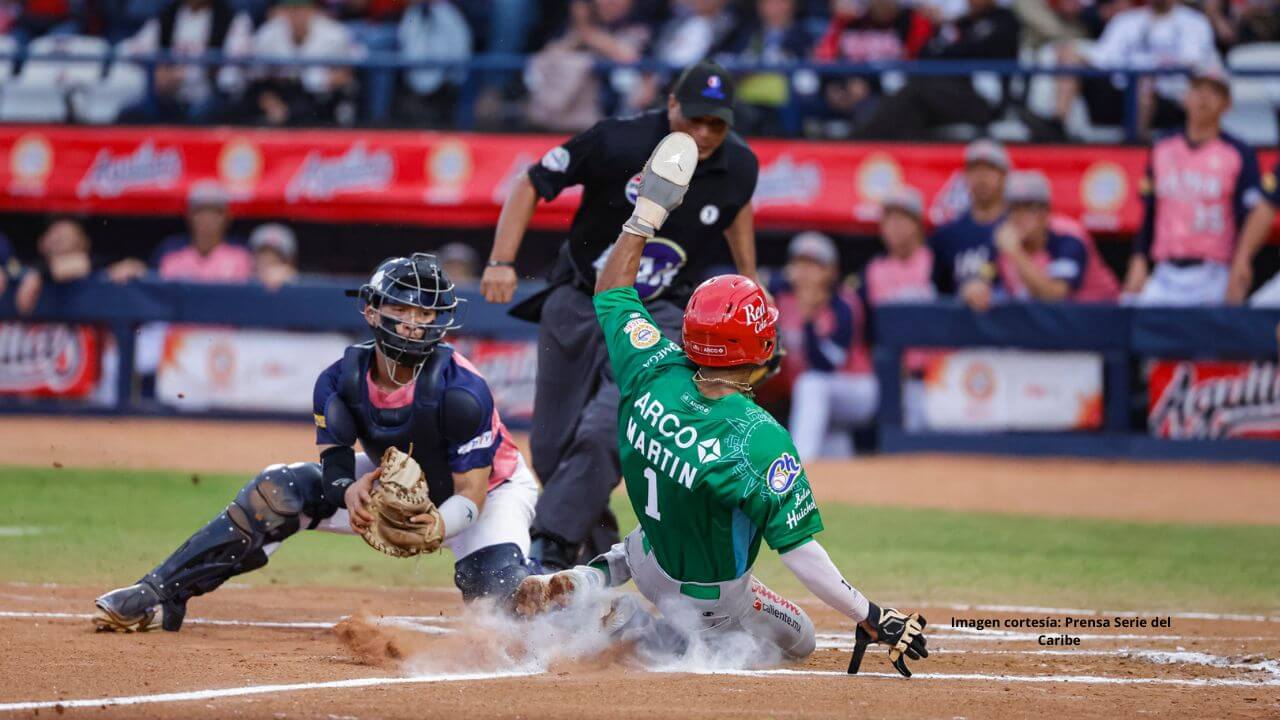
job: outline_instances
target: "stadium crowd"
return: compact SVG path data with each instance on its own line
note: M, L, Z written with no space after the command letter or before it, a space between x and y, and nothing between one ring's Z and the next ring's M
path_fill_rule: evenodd
M465 61L477 54L523 59L524 72L427 68L237 65L161 65L154 68L150 95L138 65L100 68L103 84L120 92L97 92L98 102L117 106L90 115L125 122L448 126L464 85L479 128L580 131L601 117L654 107L669 76L622 67L601 72L597 61L624 64L650 58L677 68L704 58L748 62L870 63L908 60L1019 60L1027 64L1146 70L1221 64L1241 48L1272 48L1280 38L1280 3L1275 0L1146 0L676 0L474 0L0 0L0 52L103 52L109 42L125 57L164 52L190 57L211 51L238 58L357 61L372 54L406 60ZM957 125L981 129L1003 119L1018 123L1033 140L1096 139L1088 129L1122 124L1128 80L1125 76L1042 77L1040 83L962 76L934 77L879 73L838 76L799 71L748 73L741 77L739 129L748 135L802 131L812 136L915 140ZM1181 126L1186 77L1166 75L1140 82L1138 118L1141 131Z

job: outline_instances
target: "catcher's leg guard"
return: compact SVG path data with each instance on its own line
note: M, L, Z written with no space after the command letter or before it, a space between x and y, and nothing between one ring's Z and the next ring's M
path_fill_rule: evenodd
M305 512L312 517L322 517L333 512L333 508L322 509L320 465L313 463L299 463L290 465L271 465L244 486L227 509L194 534L167 559L140 581L153 589L163 605L163 627L174 632L181 627L187 600L214 590L231 577L261 568L267 563L267 554L262 550L265 544L283 540L300 530L299 514Z
M484 597L493 597L504 603L509 601L524 578L531 574L530 566L519 546L514 543L503 543L479 549L455 562L455 584L462 593L464 601L469 602Z

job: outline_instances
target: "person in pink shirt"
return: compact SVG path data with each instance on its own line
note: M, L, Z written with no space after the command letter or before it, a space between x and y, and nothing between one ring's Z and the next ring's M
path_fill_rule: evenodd
M934 262L933 254L926 243L923 196L912 186L900 186L886 195L882 201L880 232L886 253L873 258L864 270L863 288L867 303L872 309L883 303L931 302L938 296L932 277ZM903 425L909 432L925 428L923 379L930 360L930 351L918 349L906 350L903 361L906 373L903 384Z
M1221 130L1221 118L1231 104L1229 76L1217 66L1198 69L1184 98L1188 121L1183 132L1160 139L1153 144L1142 194L1146 210L1144 220L1131 257L1124 287L1142 305L1220 305L1226 300L1231 266L1245 216L1262 199L1258 161L1252 148Z
M1049 182L1043 174L1035 171L1022 171L1011 174L1006 185L1006 200L1010 208L1009 216L996 228L995 241L999 254L997 265L1001 280L1011 295L1017 298L1050 302L1072 299L1081 288L1090 261L1084 243L1073 235L1054 232L1049 224L1051 197Z
M254 261L249 249L240 245L228 243L226 233L230 220L228 191L216 181L205 180L193 183L188 194L188 220L189 236L184 239L176 238L163 244L157 254L154 263L160 279L212 283L244 283L254 279Z

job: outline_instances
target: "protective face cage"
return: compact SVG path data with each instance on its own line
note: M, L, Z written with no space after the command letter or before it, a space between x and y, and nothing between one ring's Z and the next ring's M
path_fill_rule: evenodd
M401 365L418 366L424 362L448 331L463 326L458 312L466 302L457 298L454 286L433 254L415 253L409 257L388 258L380 264L367 283L359 289L358 295L366 307L373 307L379 314L379 323L373 327L375 342L389 360ZM419 323L393 317L386 310L389 306L413 307L435 311L436 316L430 323ZM397 332L397 326L408 325L412 331L422 330L422 337L407 337Z

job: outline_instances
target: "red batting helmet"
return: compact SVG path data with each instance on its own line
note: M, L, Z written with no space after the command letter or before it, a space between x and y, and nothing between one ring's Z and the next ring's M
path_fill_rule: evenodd
M686 355L698 366L725 367L764 363L773 355L776 344L778 312L757 283L741 275L727 274L711 278L696 288L686 307L683 323L683 342Z

